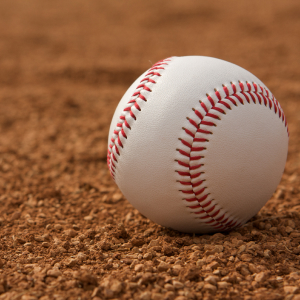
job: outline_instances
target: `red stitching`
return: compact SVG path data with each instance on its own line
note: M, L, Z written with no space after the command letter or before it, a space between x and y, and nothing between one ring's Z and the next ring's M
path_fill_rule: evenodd
M220 104L226 109L231 110L231 106L225 100L227 100L234 105L244 104L244 98L249 104L251 101L255 104L263 104L271 109L274 107L274 111L285 124L288 134L289 134L285 116L278 102L272 94L271 96L267 89L255 83L246 82L245 84L239 81L237 85L231 82L231 86L232 92L230 92L227 86L222 85L225 96L223 99L219 91L215 88L215 94L218 100L216 103L212 97L207 94L206 95L211 106L209 109L206 104L200 101L200 105L205 112L204 116L198 109L193 108L195 115L195 119L187 118L194 128L190 130L183 128L186 134L194 139L192 143L180 138L183 145L187 147L189 152L179 149L177 149L182 156L188 157L190 162L203 159L202 155L192 156L193 151L200 152L206 149L205 147L196 146L192 145L196 142L210 142L206 139L199 136L195 137L196 132L207 135L213 133L201 127L203 125L212 127L217 125L212 121L208 121L203 118L208 117L214 119L220 119L218 115L212 111L217 112L222 114L226 114L225 110L215 105ZM184 195L184 200L188 202L198 202L188 206L197 217L216 229L225 230L242 225L235 217L229 217L228 213L222 211L212 200L205 202L209 195L206 190L206 185L199 189L205 180L201 180L201 174L204 173L200 171L193 175L191 171L199 169L203 164L193 166L188 163L176 160L178 164L186 169L186 171L175 171L181 176L185 178L185 181L177 180L184 187L190 186L193 189L181 190ZM192 181L199 176L199 180L195 182Z
M167 66L171 59L165 59L158 62L151 67L147 72L144 78L140 82L127 105L123 110L123 114L119 117L119 121L116 126L113 132L113 136L110 143L108 147L107 156L107 162L112 178L115 179L115 174L116 166L113 161L117 162L115 154L120 155L120 150L118 147L124 148L123 144L121 140L122 137L126 139L128 138L124 130L126 128L131 130L131 127L128 123L125 116L130 117L135 121L137 117L136 115L138 111L141 111L141 107L137 104L137 98L147 102L147 97L141 93L144 92L150 92L152 91L150 87L145 84L156 84L156 82L153 78L163 75L160 72L164 71L164 66ZM137 110L134 113L132 110L133 108Z

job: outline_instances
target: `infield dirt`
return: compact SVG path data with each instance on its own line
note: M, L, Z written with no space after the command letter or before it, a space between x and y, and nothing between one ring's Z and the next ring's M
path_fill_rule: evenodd
M222 299L300 299L300 187L300 58L300 1L207 2L203 1L128 1L120 2L98 1L75 1L1 0L0 5L0 262L0 300L133 299L149 300ZM289 125L290 139L288 159L281 183L273 196L257 215L244 226L236 231L211 235L192 235L179 233L156 225L140 214L124 198L111 178L106 163L107 136L111 118L120 99L131 83L155 62L168 56L202 55L220 58L239 65L253 73L267 85L279 101L286 115Z

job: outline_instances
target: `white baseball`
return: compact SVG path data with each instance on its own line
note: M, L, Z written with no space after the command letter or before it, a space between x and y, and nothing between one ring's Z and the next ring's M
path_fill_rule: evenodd
M134 207L154 222L184 232L204 233L228 230L241 225L254 216L272 195L281 179L287 156L289 134L285 116L280 105L265 85L251 73L234 64L214 58L197 56L173 57L160 61L138 78L125 93L114 114L109 132L108 165L112 176L122 192Z

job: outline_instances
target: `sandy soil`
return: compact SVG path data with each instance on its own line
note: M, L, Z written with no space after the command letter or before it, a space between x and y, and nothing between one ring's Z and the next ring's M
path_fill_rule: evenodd
M299 199L300 167L300 59L300 2L291 0L279 1L170 1L75 1L1 0L0 5L0 273L0 299L28 300L103 299L179 300L192 299L300 299L300 203ZM280 186L264 208L245 226L230 233L199 236L178 233L155 224L141 215L124 198L110 177L106 164L107 135L110 121L117 103L130 84L156 61L170 56L203 55L217 57L235 63L251 71L269 87L281 104L289 122L290 140L288 160Z

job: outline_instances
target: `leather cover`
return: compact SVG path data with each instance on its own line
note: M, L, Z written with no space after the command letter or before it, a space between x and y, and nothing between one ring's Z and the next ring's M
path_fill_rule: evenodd
M272 195L280 181L286 161L288 146L288 132L285 116L278 102L264 84L252 74L239 66L215 58L195 56L174 57L159 62L139 77L127 91L119 103L112 120L109 135L108 165L117 184L130 203L144 215L161 225L185 232L204 233L226 230L239 226L254 216Z

